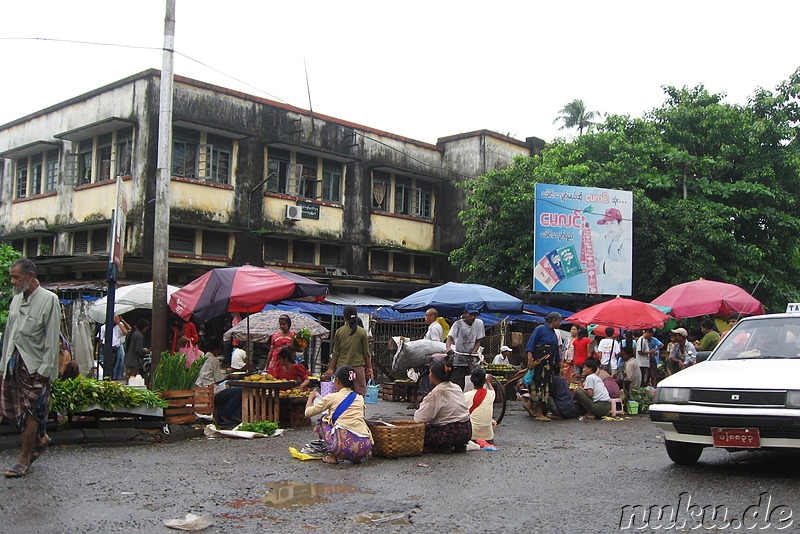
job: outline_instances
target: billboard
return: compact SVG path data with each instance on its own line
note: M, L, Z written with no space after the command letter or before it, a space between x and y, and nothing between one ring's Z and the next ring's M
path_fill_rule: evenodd
M632 193L628 191L537 183L535 188L534 225L534 291L630 296L632 292L632 267L633 201Z

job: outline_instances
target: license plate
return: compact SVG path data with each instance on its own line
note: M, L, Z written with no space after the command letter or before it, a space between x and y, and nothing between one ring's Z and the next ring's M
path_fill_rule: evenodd
M713 444L714 447L718 447L755 448L760 448L760 434L758 428L712 428Z

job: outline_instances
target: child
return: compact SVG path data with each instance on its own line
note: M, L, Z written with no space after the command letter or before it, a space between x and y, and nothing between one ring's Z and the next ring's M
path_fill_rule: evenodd
M485 370L481 368L476 368L471 374L470 379L475 389L469 391L464 394L469 411L472 428L471 440L482 439L489 443L493 443L495 422L492 419L492 410L495 397L495 392L491 386L491 376L486 374Z
M334 384L336 392L321 398L321 402L314 404L314 400L319 395L317 390L312 391L306 402L305 417L311 417L328 410L328 414L322 417L315 429L320 437L325 441L328 454L321 459L324 463L337 464L340 460L347 460L358 463L370 453L373 444L371 433L365 421L365 405L364 398L353 391L356 372L351 366L343 365L336 370Z

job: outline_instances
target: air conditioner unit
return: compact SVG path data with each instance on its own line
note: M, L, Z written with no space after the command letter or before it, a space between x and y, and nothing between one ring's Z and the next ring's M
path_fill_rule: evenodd
M297 205L290 205L285 205L285 219L290 220L297 221L301 220L302 216L302 208Z

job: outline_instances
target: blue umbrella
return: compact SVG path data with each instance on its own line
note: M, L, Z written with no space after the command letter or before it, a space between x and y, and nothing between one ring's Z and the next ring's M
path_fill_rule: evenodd
M468 304L483 312L522 313L523 301L504 292L485 285L449 282L443 285L418 291L397 302L391 307L399 312L422 311L429 308L435 308L441 316L453 317L461 315Z

